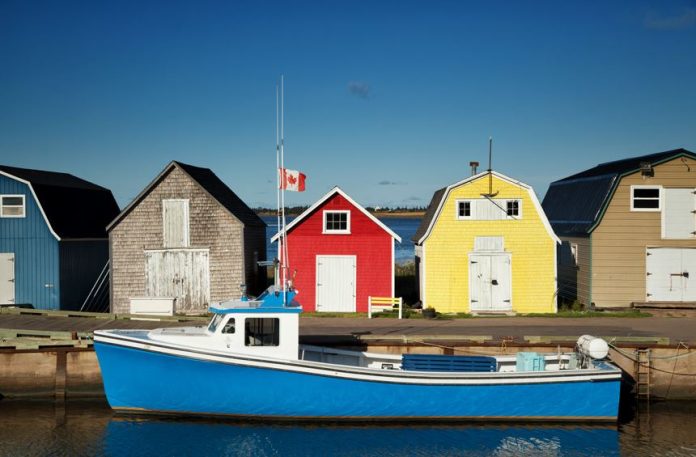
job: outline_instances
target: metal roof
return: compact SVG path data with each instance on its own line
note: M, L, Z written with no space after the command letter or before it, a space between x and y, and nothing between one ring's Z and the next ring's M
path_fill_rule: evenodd
M175 167L180 169L202 188L208 194L225 208L232 215L246 226L251 226L266 227L265 222L250 208L223 182L209 169L190 165L176 161L172 161L165 168L114 220L108 225L107 230L111 230L116 225L160 183L168 174Z
M639 171L642 163L649 163L653 166L683 156L690 157L696 159L696 154L681 148L652 154L603 163L584 171L551 183L542 203L543 208L554 230L559 235L574 236L588 236L601 219L602 215L622 177Z
M106 226L120 211L117 203L110 190L70 174L66 173L20 168L0 165L0 171L5 175L23 182L29 185L35 196L49 226L58 239L86 239L93 238L102 239L107 237Z

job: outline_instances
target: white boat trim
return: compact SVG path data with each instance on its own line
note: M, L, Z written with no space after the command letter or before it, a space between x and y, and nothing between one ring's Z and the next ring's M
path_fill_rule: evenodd
M604 369L594 369L529 372L494 372L490 373L472 372L419 372L395 370L381 370L302 360L293 361L261 357L253 357L197 348L193 348L157 341L145 340L115 333L108 331L95 331L95 342L119 346L180 357L229 364L293 372L306 374L355 380L402 384L441 385L478 385L531 384L620 380L621 372L618 368Z

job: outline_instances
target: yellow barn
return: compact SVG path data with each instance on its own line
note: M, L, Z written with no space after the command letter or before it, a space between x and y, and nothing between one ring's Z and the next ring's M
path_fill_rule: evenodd
M550 225L532 188L525 184L493 171L480 173L435 192L427 211L415 236L416 273L423 307L431 307L442 313L470 312L475 313L545 313L557 311L556 288L556 247L560 242Z

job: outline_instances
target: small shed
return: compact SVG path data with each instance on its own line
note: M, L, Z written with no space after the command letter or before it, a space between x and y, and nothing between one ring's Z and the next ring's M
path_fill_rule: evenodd
M266 224L226 185L209 169L172 161L108 226L111 262L111 309L115 314L128 312L132 298L175 298L175 312L194 314L207 311L209 303L241 297L240 285L245 284L251 293L259 292L266 284L265 268L258 268L258 261L266 259Z
M556 312L556 244L560 242L551 228L532 187L494 171L480 173L436 191L414 238L416 271L422 305L446 313L469 312L484 313L488 312L509 313Z
M562 239L559 255L559 295L567 300L603 308L626 308L635 305L678 305L696 302L696 153L683 149L677 149L604 163L552 183L545 196L543 206L555 231Z
M297 298L305 311L330 312L367 312L369 296L394 296L394 240L400 242L401 238L338 187L335 187L287 225L287 247L290 271L299 294ZM282 236L280 231L270 240L275 243Z
M108 262L107 225L120 211L110 190L66 173L0 166L0 304L28 304L38 309L57 310L79 310Z

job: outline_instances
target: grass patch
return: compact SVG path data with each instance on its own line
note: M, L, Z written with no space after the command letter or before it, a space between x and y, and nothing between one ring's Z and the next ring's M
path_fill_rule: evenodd
M596 318L600 317L619 318L640 318L651 317L651 314L639 311L626 311L616 312L594 311L559 310L559 313L538 313L518 314L517 317L540 317L563 318Z

